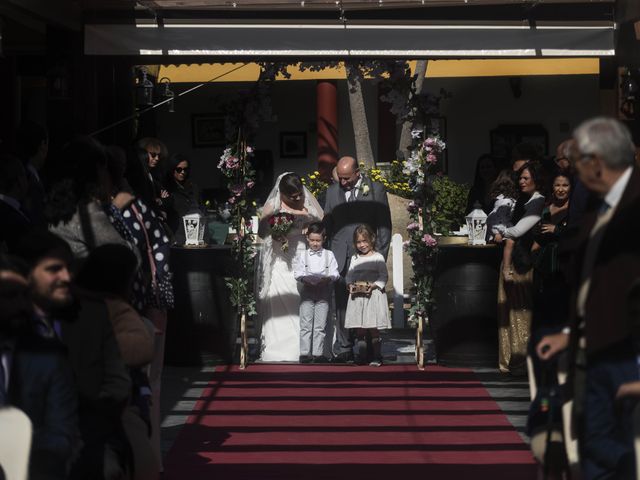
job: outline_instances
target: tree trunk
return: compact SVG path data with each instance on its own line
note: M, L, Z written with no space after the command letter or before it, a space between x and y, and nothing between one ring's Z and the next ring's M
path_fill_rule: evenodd
M365 168L371 168L375 166L365 108L362 90L362 83L360 75L353 75L356 79L354 83L349 82L349 100L356 147L356 156L358 163L364 163ZM358 68L356 66L347 64L348 69Z
M414 127L413 123L410 121L405 121L402 127L399 145L399 149L403 154L405 159L407 159L409 155L409 148L412 142L411 131ZM427 67L428 60L418 60L416 66L415 92L418 95L422 93Z

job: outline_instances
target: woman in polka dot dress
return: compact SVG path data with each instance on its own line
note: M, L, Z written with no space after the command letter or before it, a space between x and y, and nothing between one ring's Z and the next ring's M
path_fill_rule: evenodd
M173 293L169 263L170 241L154 211L148 208L142 200L137 198L122 210L110 212L112 222L119 232L139 249L142 263L140 270L141 274L134 282L134 294L141 311L148 307L164 309L173 308Z
M110 217L119 231L127 238L131 238L133 243L139 250L142 261L139 271L143 273L143 278L138 278L138 290L134 282L134 294L142 300L143 307L141 313L153 323L156 329L155 351L149 374L149 380L152 391L151 419L152 425L152 444L158 458L161 458L160 441L160 400L161 378L164 356L165 337L167 318L167 308L173 308L174 298L169 264L170 240L157 214L143 199L128 192L126 183L123 179L124 168L121 163L127 159L121 150L121 154L113 153L109 156L109 168L113 185L118 187L113 203L117 208L112 210ZM137 159L133 155L127 164L127 168L131 168L132 164L136 165Z
M111 177L111 182L114 187L113 201L108 211L109 217L114 226L123 237L138 249L142 263L134 282L132 304L142 313L146 308L151 307L165 309L173 307L173 293L169 263L170 243L167 233L156 214L143 199L130 193L123 176L127 163L126 157L123 150L116 147L109 147L108 171Z

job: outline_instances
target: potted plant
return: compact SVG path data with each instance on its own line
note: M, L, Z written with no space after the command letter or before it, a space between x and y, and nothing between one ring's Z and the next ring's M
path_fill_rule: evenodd
M434 199L430 211L432 221L435 231L443 236L448 236L449 232L457 230L465 223L467 197L469 192L469 187L465 184L458 183L452 180L446 175L438 174L432 177L431 183L434 193Z

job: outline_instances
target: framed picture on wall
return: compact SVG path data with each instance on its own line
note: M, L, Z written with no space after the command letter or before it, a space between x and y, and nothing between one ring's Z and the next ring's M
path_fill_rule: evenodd
M226 143L224 127L225 127L225 121L224 116L212 114L192 114L192 137L193 147L200 148L224 146Z
M306 132L302 131L303 132L280 132L280 158L303 158L307 155Z
M546 129L541 124L527 124L523 125L501 125L490 131L491 152L495 157L506 159L510 159L512 151L515 145L525 142L534 145L540 155L548 155L548 134Z
M433 116L431 117L427 117L425 128L425 133L427 136L431 134L438 134L441 140L446 141L446 118L442 116Z

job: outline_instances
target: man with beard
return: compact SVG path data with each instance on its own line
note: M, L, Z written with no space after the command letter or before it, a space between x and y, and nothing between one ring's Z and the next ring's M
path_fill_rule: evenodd
M31 421L33 433L31 443L29 478L33 480L61 480L67 478L69 463L77 443L77 423L76 410L77 396L72 373L63 347L40 337L32 332L30 326L33 310L29 296L27 280L23 276L18 264L5 256L0 255L0 405L16 407L25 413Z
M71 268L72 254L69 245L54 234L44 231L32 231L16 245L14 253L23 259L28 265L28 281L34 309L33 327L37 334L54 342L59 342L66 347L68 359L74 374L78 395L78 407L79 427L83 445L79 457L72 467L70 478L85 479L118 479L123 477L129 455L129 449L124 434L121 417L131 391L131 382L125 366L121 358L104 303L71 292Z

